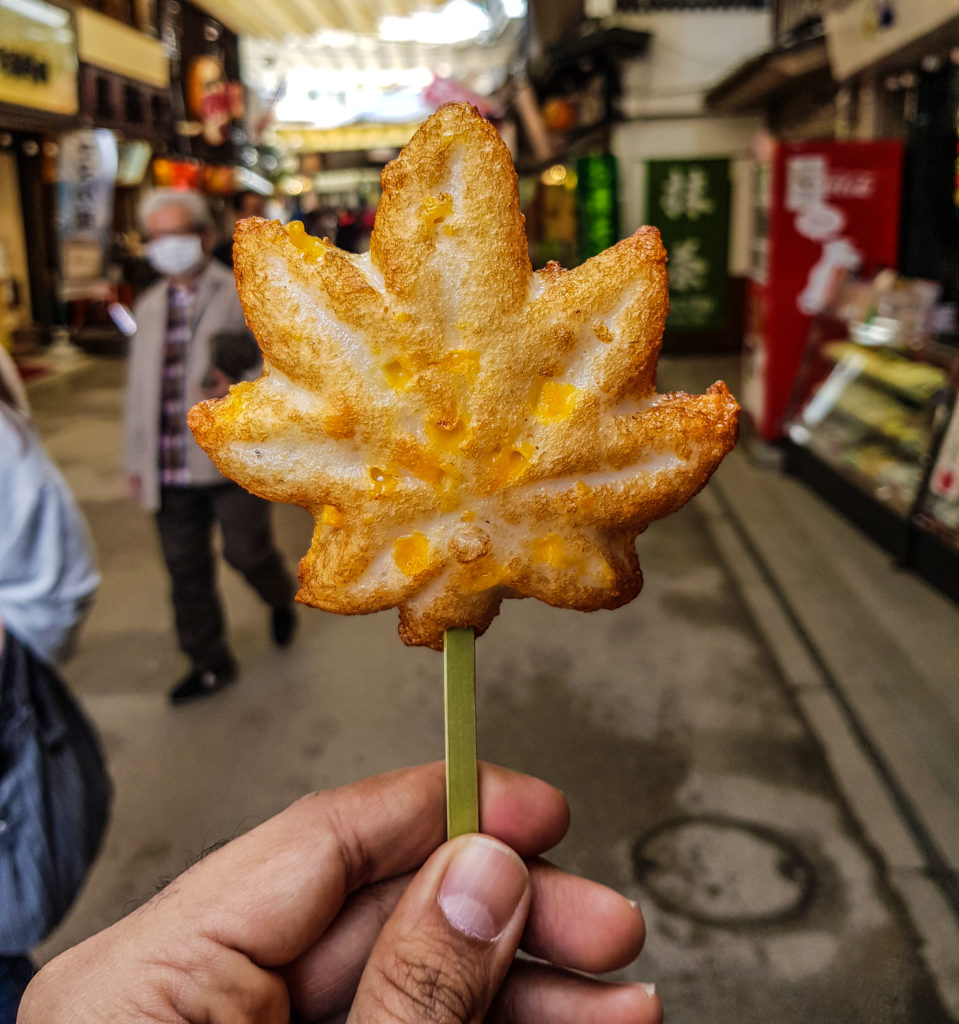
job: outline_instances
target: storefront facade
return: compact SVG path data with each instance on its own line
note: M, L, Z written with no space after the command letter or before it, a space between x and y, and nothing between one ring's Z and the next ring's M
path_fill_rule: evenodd
M781 0L775 6L774 46L714 87L708 98L717 113L761 113L768 129L755 160L753 253L741 397L753 435L782 445L787 467L864 529L896 559L959 598L959 334L955 313L959 290L959 0ZM780 270L772 270L779 247Z
M45 345L56 318L55 283L56 254L53 248L52 212L44 198L44 165L55 150L58 133L76 126L79 114L76 26L71 11L43 0L38 0L22 11L4 10L4 35L0 50L0 343L16 351L28 351Z

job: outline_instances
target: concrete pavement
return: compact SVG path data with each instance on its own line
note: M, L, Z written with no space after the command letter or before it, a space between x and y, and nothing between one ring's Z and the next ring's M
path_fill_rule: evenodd
M480 756L540 775L564 789L574 813L570 834L552 856L561 865L611 884L642 904L648 923L647 950L623 976L656 983L672 1022L943 1022L959 1017L959 989L949 978L950 921L919 860L898 864L871 833L869 807L879 806L892 840L908 851L915 842L895 803L876 797L876 780L854 758L837 756L850 723L832 714L811 676L803 688L789 670L805 648L795 635L768 625L776 606L748 574L756 552L732 526L749 489L769 491L768 479L732 464L685 510L651 527L637 542L647 583L639 599L617 612L582 615L527 601L510 602L477 647ZM242 675L238 685L206 702L175 710L166 703L166 691L184 667L174 645L165 576L149 519L125 497L119 463L122 363L106 360L30 390L39 424L89 516L100 551L105 583L67 676L103 730L118 792L107 844L75 909L40 953L46 957L118 918L216 841L238 833L309 790L443 755L441 660L434 652L404 648L396 635L396 613L346 619L303 608L294 647L279 653L269 645L266 610L226 567L221 578ZM307 547L311 523L301 509L277 508L278 536L292 563ZM944 631L959 623L955 605L930 601ZM906 903L896 874L917 889L913 904ZM825 722L835 735L825 740L816 731Z

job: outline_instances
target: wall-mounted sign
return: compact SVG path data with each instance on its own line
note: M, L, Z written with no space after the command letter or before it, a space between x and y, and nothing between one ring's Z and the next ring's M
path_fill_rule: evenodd
M646 216L660 231L668 255L670 310L667 329L681 331L722 331L725 326L727 286L730 207L729 202L729 161L725 159L679 159L648 161Z
M0 19L2 26L0 37L0 101L45 112L64 115L76 114L78 109L76 39L69 11L40 0L31 0L27 3L16 0L0 0Z
M86 297L102 298L107 288L105 277L111 241L113 220L113 196L118 167L118 152L116 138L112 132L102 129L82 129L63 135L60 140L57 169L57 197L63 298L67 300Z
M576 190L578 222L579 256L580 262L588 259L616 243L620 238L619 178L616 156L606 153L598 153L579 158L576 162L577 183Z
M167 90L169 84L169 64L163 43L117 20L87 6L77 6L75 13L78 58L81 62L157 89ZM8 2L33 2L33 0L8 0Z
M194 132L201 135L210 146L220 146L228 141L231 123L243 118L243 93L241 84L229 80L220 62L215 56L203 55L193 59L190 65L185 86L187 111L195 120L187 133Z

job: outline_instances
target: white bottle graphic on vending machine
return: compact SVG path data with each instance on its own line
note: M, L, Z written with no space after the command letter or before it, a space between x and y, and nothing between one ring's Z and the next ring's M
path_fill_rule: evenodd
M849 238L841 235L846 219L841 208L822 202L818 202L801 208L795 222L796 232L810 239L822 242L822 251L818 260L811 266L805 287L797 297L797 306L802 313L812 316L822 312L829 306L838 280L859 268L863 256Z

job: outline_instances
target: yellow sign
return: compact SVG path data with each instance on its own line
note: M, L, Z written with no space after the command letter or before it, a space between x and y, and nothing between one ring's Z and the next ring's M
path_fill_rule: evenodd
M3 32L0 38L0 102L58 114L71 115L78 112L76 40L70 14L67 10L40 0L0 0L0 16L3 22Z

